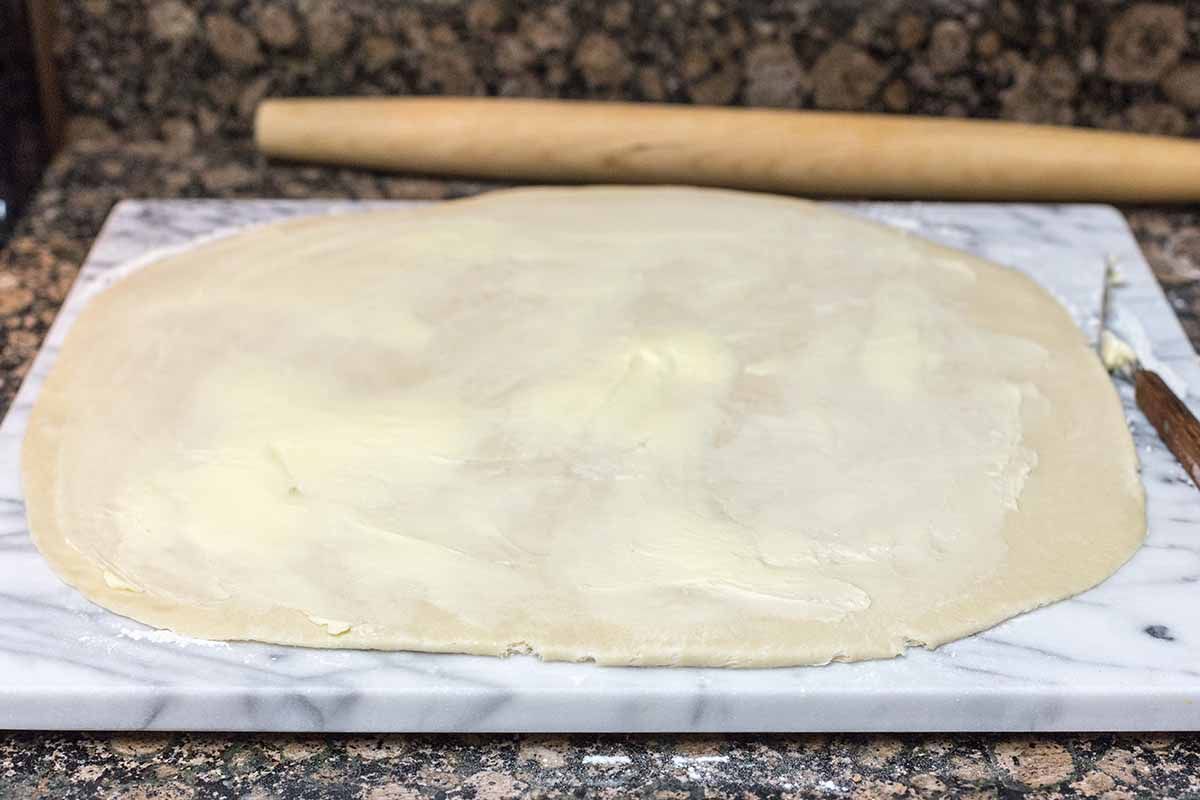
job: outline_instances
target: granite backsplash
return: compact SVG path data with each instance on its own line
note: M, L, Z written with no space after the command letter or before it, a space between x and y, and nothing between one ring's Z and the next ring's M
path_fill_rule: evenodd
M1200 98L1200 3L1060 2L1056 0L881 0L662 0L562 0L546 3L498 0L60 0L56 48L72 138L166 139L187 146L198 140L247 136L255 105L263 96L358 94L474 94L615 99L857 110L988 117L1178 134L1196 133Z

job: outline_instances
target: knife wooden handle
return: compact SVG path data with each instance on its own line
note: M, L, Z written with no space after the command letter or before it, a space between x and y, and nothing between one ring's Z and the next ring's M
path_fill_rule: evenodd
M1134 377L1136 399L1139 406L1197 487L1200 488L1200 423L1188 408L1175 394L1156 372L1138 368Z
M908 198L1138 202L1180 202L1200 200L1200 142L1164 137L1004 122L881 115L626 103L427 97L423 98L319 98L266 100L256 110L255 135L258 146L267 156L401 171L526 181L573 182L682 183L803 194Z

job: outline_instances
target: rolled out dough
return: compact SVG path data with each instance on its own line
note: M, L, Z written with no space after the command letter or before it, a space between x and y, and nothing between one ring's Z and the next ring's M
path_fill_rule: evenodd
M1124 563L1144 536L1143 497L1130 435L1104 370L1067 314L1030 280L1015 272L797 199L679 187L510 190L421 210L318 217L257 228L161 260L104 292L80 315L36 404L22 456L29 517L36 544L64 580L115 612L187 635L319 646L501 654L530 651L548 659L639 665L797 665L894 656L913 644L935 646L1093 586Z

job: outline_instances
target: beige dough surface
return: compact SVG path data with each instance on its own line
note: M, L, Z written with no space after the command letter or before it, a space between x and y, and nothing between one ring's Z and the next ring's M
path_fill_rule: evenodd
M23 452L23 478L35 543L63 579L109 610L186 635L304 645L496 654L531 651L546 659L641 665L799 665L894 656L910 645L936 646L1091 587L1113 573L1141 543L1146 525L1134 449L1115 393L1098 359L1061 306L1019 273L801 200L734 192L676 188L564 188L507 191L422 209L317 217L260 227L164 258L99 294L76 321L34 408Z

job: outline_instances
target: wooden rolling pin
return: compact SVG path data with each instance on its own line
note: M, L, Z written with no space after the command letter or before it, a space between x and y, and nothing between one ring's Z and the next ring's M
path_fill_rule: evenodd
M411 172L523 181L696 184L800 194L903 198L1133 202L1175 203L1200 200L1200 142L1164 137L1016 123L898 116L647 104L471 98L312 98L266 100L256 109L256 144L267 156Z

